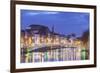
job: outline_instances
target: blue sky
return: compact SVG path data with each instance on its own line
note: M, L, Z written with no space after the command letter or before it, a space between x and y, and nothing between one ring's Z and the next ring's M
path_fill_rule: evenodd
M24 29L28 27L29 25L34 24L44 25L48 27L49 27L50 31L53 25L55 29L54 31L61 34L67 35L73 33L74 33L78 36L81 36L83 32L89 28L89 13L85 13L81 12L82 13L76 12L62 12L50 11L46 11L32 10L21 10L21 29Z

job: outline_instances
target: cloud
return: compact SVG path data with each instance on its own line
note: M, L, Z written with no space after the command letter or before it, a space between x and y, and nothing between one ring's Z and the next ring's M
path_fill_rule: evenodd
M29 12L25 14L30 15L37 15L41 13L33 12Z
M49 11L51 12L47 11L35 11L37 12L31 11L33 12L27 12L26 15L35 15L48 14L48 15L51 14L49 15L54 14L58 14L60 12L55 12Z
M54 12L50 11L52 12L42 12L45 14L58 14L60 12Z

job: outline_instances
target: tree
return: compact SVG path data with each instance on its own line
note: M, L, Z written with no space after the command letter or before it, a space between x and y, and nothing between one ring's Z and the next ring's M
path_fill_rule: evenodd
M88 45L89 37L89 30L87 30L83 32L81 39L83 42L85 50L83 48L82 54L83 52L83 56L81 56L85 59L89 59L89 43Z
M71 37L71 35L67 35L67 36L68 41Z
M74 33L71 34L72 37L76 37L76 34Z
M84 43L86 43L88 41L89 35L89 30L87 30L83 32L81 39L83 42Z

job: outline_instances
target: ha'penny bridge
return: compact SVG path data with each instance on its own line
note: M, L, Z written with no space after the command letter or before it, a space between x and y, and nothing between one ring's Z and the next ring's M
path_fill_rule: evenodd
M66 46L61 45L63 46L59 45L55 45L51 46L35 46L32 50L31 48L30 52L46 52L52 50L60 49L67 48L65 49L71 48L72 49L76 49L78 47L71 47L69 46L70 47Z

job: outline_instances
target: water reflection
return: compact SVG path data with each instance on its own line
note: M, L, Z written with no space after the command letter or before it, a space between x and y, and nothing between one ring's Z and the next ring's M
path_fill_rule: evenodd
M79 49L81 48L75 47L67 47L65 48L53 48L53 50L42 51L38 50L38 51L36 50L32 50L32 48L27 50L24 50L27 48L23 48L22 50L21 57L21 62L23 63L38 62L45 62L60 61L65 61L78 60L85 59L84 53L85 54L86 53L84 50L84 52ZM44 49L48 49L46 48L41 48ZM47 48L50 49L52 48Z

